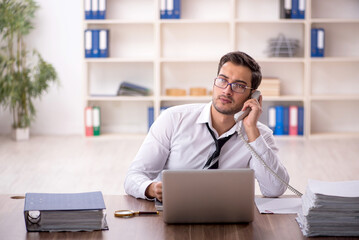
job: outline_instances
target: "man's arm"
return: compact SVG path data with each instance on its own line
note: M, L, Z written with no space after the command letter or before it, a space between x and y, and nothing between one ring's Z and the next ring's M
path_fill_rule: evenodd
M139 150L127 173L124 184L124 186L126 193L137 198L150 199L156 197L153 193L152 189L149 187L155 180L162 171L168 158L173 125L170 115L166 109L153 124L149 132ZM146 197L146 189L148 195Z
M274 138L270 130L263 126L262 125L261 135L254 141L249 144L271 169L286 182L289 183L289 176L285 168L281 163L277 155L278 149L275 144ZM255 176L259 184L261 191L264 196L271 197L277 197L283 194L286 190L287 186L270 173L256 157L252 153L252 157L249 163L250 168L255 169Z

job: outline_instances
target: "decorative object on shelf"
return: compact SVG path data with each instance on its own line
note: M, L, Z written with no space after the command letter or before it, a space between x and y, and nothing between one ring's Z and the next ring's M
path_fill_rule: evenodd
M166 89L166 95L169 96L186 96L186 94L187 94L185 89L171 88L170 89Z
M163 19L180 19L181 11L181 0L161 0L160 5L160 18Z
M263 96L280 96L280 80L277 78L262 78L262 80L258 90L260 90Z
M109 30L107 29L86 29L84 34L85 48L85 57L88 58L105 58L109 57Z
M190 96L206 96L207 94L207 89L205 88L190 88Z
M267 50L269 57L294 57L296 54L299 47L299 40L286 38L284 34L280 33L277 38L273 38L269 39L268 43L269 43Z
M325 32L323 28L312 28L311 31L311 57L324 57L324 52L325 36Z
M151 90L145 87L134 84L127 82L122 82L119 87L117 94L119 96L146 96L150 95Z
M13 135L15 140L23 140L29 138L29 128L31 123L35 118L36 110L32 100L41 97L44 93L48 91L52 82L58 82L56 71L52 65L48 63L41 57L40 53L34 50L31 56L26 48L25 37L34 27L32 21L39 6L32 0L23 1L9 0L0 2L0 35L3 42L3 48L0 49L0 103L5 109L9 109L13 116L13 127L14 131ZM16 129L23 129L17 131Z
M106 19L106 12L107 4L106 0L84 0L85 18L86 20L99 19Z

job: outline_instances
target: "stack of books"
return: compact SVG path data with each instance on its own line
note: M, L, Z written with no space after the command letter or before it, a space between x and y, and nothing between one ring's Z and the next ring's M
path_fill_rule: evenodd
M302 197L302 213L298 213L298 217L296 219L302 231L304 236L312 237L313 236L359 236L359 181L331 182L325 182L313 180L309 180L308 186L306 192Z
M117 93L118 96L146 96L150 95L150 89L149 89L145 87L141 86L126 82L122 82L124 83L121 83Z
M68 193L64 194L52 193L26 193L25 200L24 214L27 231L33 232L44 231L81 231L108 230L108 227L106 219L105 205L102 194L103 193L99 192L75 193Z
M279 96L280 94L280 80L277 78L263 78L259 87L258 90L260 90L263 96Z

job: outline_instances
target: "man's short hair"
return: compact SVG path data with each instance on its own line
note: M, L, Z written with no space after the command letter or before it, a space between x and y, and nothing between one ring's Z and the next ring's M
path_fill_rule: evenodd
M247 54L243 52L237 51L233 51L235 52L230 52L226 54L221 58L218 66L218 70L217 75L219 74L220 70L225 63L227 62L231 62L236 65L246 66L247 67L251 70L252 76L251 83L251 87L256 90L259 86L261 82L262 78L261 69L259 65L252 57Z

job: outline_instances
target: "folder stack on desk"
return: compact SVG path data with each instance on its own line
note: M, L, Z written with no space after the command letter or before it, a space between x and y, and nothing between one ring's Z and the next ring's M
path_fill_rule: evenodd
M306 192L302 197L302 213L299 213L296 219L302 231L304 236L312 237L313 236L359 236L359 181L333 182L325 182L313 180L309 180L308 186Z
M24 214L27 231L82 231L107 230L108 226L106 220L105 204L103 198L102 193L98 191L99 192L75 193L68 193L64 194L60 193L27 193L25 199Z

